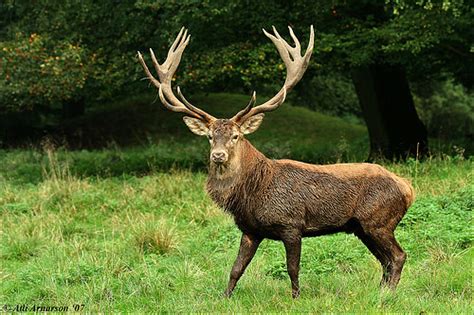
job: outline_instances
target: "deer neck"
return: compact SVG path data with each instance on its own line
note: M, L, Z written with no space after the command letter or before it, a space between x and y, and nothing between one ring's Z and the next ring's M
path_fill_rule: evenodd
M254 174L257 168L267 168L270 161L247 140L243 139L238 145L233 155L225 166L218 165L211 162L209 170L209 173L207 185L208 191L225 193L227 192L231 193L232 189L238 186L242 186L245 181Z

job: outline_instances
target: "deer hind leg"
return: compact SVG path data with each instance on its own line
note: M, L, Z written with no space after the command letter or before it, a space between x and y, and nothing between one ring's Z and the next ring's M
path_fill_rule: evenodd
M385 284L388 280L389 272L389 262L388 258L384 255L383 251L372 237L361 230L354 233L364 244L380 263L382 266L382 274L381 285Z
M398 284L400 280L402 270L407 256L406 254L396 240L393 231L388 237L388 241L390 245L390 249L391 257L390 255L391 262L390 275L389 273L388 285L391 289L395 289Z
M392 230L382 229L377 229L364 230L357 235L381 263L383 268L383 273L381 285L388 285L391 289L395 289L400 279L401 274L406 258L406 254L396 240Z
M228 286L225 292L223 296L230 297L238 281L244 272L246 268L254 256L262 240L263 239L246 234L242 234L242 236L238 255L235 261L231 271Z

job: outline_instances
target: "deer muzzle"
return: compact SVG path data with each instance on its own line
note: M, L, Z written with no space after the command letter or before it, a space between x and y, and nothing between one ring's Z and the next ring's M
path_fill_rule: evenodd
M219 164L221 164L227 162L228 158L228 153L222 150L216 150L211 152L211 158L212 162Z

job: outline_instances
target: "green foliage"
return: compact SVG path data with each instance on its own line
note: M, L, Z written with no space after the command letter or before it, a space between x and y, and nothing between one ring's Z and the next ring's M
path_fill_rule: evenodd
M136 51L148 40L153 39L157 41L155 37L155 25L151 28L143 25L157 20L155 13L141 14L134 5L134 1L108 2L86 1L58 1L42 0L34 3L26 1L11 1L4 5L0 5L0 13L8 18L8 22L1 25L2 42L7 43L12 50L17 50L22 43L16 41L16 37L18 33L35 36L47 40L48 50L61 48L63 43L69 43L84 50L81 61L87 71L85 81L76 87L82 96L89 102L100 101L117 97L116 92L126 92L130 82L138 79L138 64L135 57ZM37 103L47 108L50 104L38 98ZM27 82L17 82L24 90L28 90ZM33 76L31 80L42 80L41 76ZM44 85L48 86L49 81L45 80Z
M38 108L57 107L78 97L84 87L88 74L87 66L85 65L86 53L84 48L79 45L72 44L66 41L53 41L49 38L32 33L28 38L21 34L17 34L17 38L13 41L7 42L0 42L0 60L2 65L0 69L0 97L2 101L0 105L0 112L30 110L38 110Z
M472 138L474 135L474 93L468 91L461 85L452 80L448 80L431 87L434 91L432 96L428 98L419 97L415 99L418 113L428 130L429 134L434 137L449 139Z
M281 59L277 54L273 45L269 44L255 47L248 43L239 43L216 49L209 49L203 52L186 62L186 66L178 77L181 83L187 87L187 90L224 91L240 90L250 93L251 89L256 89L261 93L270 93L279 90L279 84L283 82L283 78L285 66Z
M298 95L297 99L298 103L317 111L341 117L356 117L361 118L362 114L354 87L350 79L341 75L334 74L330 75L321 75L323 74L314 76L309 80L303 81L300 86L297 87Z
M279 83L284 71L274 48L261 32L261 27L270 28L273 23L286 36L285 26L292 25L305 46L309 24L316 26L316 46L311 71L305 76L309 83L316 72L331 73L338 71L347 72L352 67L378 62L396 63L408 68L410 76L415 80L438 76L441 71L454 74L463 84L470 85L471 62L465 62L472 58L469 36L474 13L469 4L462 1L333 1L318 1L301 0L288 2L260 1L139 1L132 0L116 2L42 0L34 3L26 1L7 1L0 6L0 13L7 18L0 23L3 44L14 50L25 43L15 41L16 34L35 35L60 48L69 43L81 49L76 54L75 64L88 64L88 71L78 76L71 74L74 82L81 81L76 87L90 104L143 90L147 86L138 79L144 76L134 56L137 50L144 51L150 47L155 48L161 62L177 30L184 24L194 36L185 54L177 83L184 85L185 90L237 91L258 89L259 93L269 93ZM30 81L18 81L15 90L3 92L11 98L16 90L27 91ZM45 102L40 96L30 102L40 104ZM341 112L340 108L333 108L332 112ZM303 95L309 93L297 89Z
M448 0L420 0L407 0L386 0L386 3L392 5L394 14L399 15L405 10L423 9L429 11L440 9L446 12L453 14L454 16L458 16L462 14L463 7L465 2L464 0L454 0L456 1Z
M461 249L470 247L473 240L472 228L468 229L463 225L467 215L473 210L474 205L472 196L474 192L474 187L468 186L460 189L456 194L447 196L445 195L427 198L423 198L414 205L407 214L400 226L407 226L414 229L424 226L422 231L423 237L428 239L435 236L440 243L455 243ZM427 223L433 223L429 226Z
M451 6L447 6L447 1L387 1L385 5L378 1L341 1L333 4L332 11L332 18L324 15L329 31L322 32L322 42L320 46L323 51L331 52L331 59L339 64L356 66L370 64L376 62L401 64L409 69L412 75L440 74L440 69L448 69L466 79L467 69L459 69L460 62L459 57L470 58L469 31L473 13L469 5L459 1L453 1Z

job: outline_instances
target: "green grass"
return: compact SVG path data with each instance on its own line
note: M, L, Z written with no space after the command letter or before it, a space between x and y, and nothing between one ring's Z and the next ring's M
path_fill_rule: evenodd
M87 312L111 311L188 312L407 312L472 313L473 201L474 188L472 174L474 160L448 156L386 165L391 170L412 180L418 196L397 230L397 237L409 255L397 293L379 290L381 268L365 247L354 236L342 234L304 239L300 281L302 288L301 299L292 300L289 280L286 274L283 245L279 242L264 241L231 299L221 297L238 249L240 234L232 220L212 203L204 192L205 172L192 170L206 161L206 145L203 139L187 140L191 135L177 119L166 132L151 132L150 147L123 148L116 146L96 151L36 150L1 151L0 157L1 275L0 303L54 306L84 304ZM270 142L268 154L273 157L307 155L311 147L321 154L321 160L355 159L360 150L351 145L365 137L364 128L298 108L282 107L283 114L272 113L253 140L259 148ZM324 155L324 150L331 147L331 125L346 141L345 157ZM184 129L175 144L153 138L166 137L173 128ZM309 140L304 136L312 132L319 136ZM188 164L180 161L191 155ZM219 113L218 104L211 112Z

